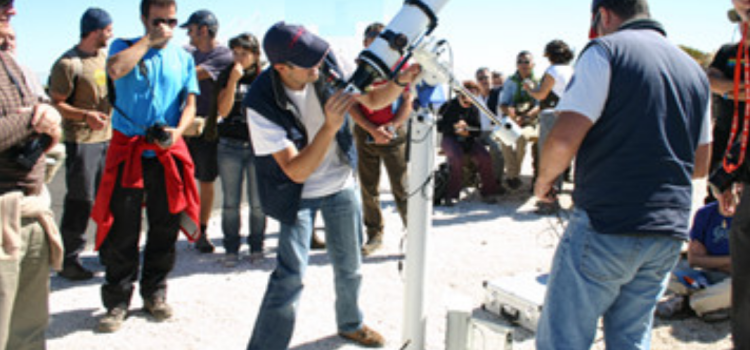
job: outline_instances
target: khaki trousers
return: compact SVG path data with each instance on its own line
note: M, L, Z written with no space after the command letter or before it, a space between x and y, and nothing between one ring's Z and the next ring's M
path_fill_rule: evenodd
M48 236L36 219L22 219L21 238L21 252L13 259L0 248L0 350L30 350L45 349L45 333L48 323L48 314L49 276L50 266Z
M358 169L363 207L364 221L368 237L382 234L384 226L379 197L379 188L381 169L381 163L384 164L389 177L391 188L397 209L402 219L404 226L406 226L407 198L406 183L407 165L405 159L405 145L406 131L403 126L397 132L397 140L394 144L380 145L367 142L367 131L357 125L354 130L354 134L358 155Z

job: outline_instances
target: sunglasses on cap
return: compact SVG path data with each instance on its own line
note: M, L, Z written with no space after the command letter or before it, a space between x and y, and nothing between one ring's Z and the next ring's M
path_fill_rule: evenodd
M592 15L591 25L589 35L589 39L594 39L598 37L598 30L597 28L601 20L601 13L597 8L596 13Z
M159 26L162 24L166 24L171 27L175 27L178 23L178 20L175 18L153 18L152 21L153 26Z

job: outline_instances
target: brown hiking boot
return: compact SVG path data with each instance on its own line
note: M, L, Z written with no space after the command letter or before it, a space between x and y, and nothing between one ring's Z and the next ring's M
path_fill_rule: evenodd
M115 332L120 329L127 315L127 309L120 307L115 307L107 311L107 312L99 321L97 327L97 331L104 333L110 333Z
M382 231L372 235L368 235L368 239L366 243L361 250L363 256L369 256L382 247L383 241L383 235Z
M379 348L384 347L385 341L382 335L363 324L360 329L356 331L348 333L343 332L339 332L339 336L354 342L362 346L366 347L375 348Z
M144 310L150 314L158 321L162 321L171 318L173 314L172 308L168 305L163 297L155 297L144 300L144 304L143 306Z

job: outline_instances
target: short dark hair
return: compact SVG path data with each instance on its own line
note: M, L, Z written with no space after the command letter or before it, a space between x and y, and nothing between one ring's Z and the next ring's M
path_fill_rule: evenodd
M637 16L650 17L650 12L647 0L601 0L599 3L599 7L603 7L615 13L619 17L624 20L628 20Z
M488 71L486 72L490 73L490 71L488 67L481 67L477 69L475 73L475 76L484 71Z
M523 56L528 56L533 58L533 56L530 51L525 50L520 52L517 55L517 59Z
M567 64L573 59L574 55L568 44L561 40L553 40L546 45L545 50L545 56L554 64Z
M253 34L249 33L243 33L236 36L229 40L228 46L232 49L237 48L242 48L246 49L255 54L260 55L260 45L258 40Z
M146 18L148 17L151 6L160 7L165 7L172 6L177 7L175 0L141 0L141 15Z
M380 34L385 27L382 23L378 22L374 22L366 27L364 34L364 39L373 38Z
M479 91L481 90L478 84L475 82L471 80L465 80L462 84L464 88L468 90Z

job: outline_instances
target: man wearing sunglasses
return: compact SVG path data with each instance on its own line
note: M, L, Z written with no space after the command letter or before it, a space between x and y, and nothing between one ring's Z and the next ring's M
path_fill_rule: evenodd
M201 236L194 246L200 253L210 253L214 251L214 247L208 238L206 230L211 214L214 196L214 184L218 174L217 152L218 148L217 121L217 90L216 85L220 72L233 63L233 54L229 48L219 43L216 39L219 27L219 23L215 15L207 10L200 10L193 13L185 24L181 24L181 28L187 29L191 44L186 48L194 58L199 86L201 92L196 101L196 118L190 135L186 135L186 141L195 165L195 176L199 183L201 203Z
M297 306L303 287L304 272L307 266L314 218L319 210L324 220L327 247L335 274L336 310L337 327L340 336L367 347L383 347L385 342L381 335L364 324L358 301L361 278L361 259L362 221L360 197L352 174L357 162L348 112L358 102L374 110L385 107L401 95L405 86L413 81L419 72L419 65L413 65L399 73L395 80L374 88L365 95L357 96L327 88L321 69L324 64L340 77L344 76L327 42L300 26L279 22L270 28L264 37L263 48L272 66L255 79L245 99L249 128L256 157L256 169L262 206L266 214L280 221L280 229L277 258L278 264L270 279L248 348L252 350L287 350L293 333Z
M119 329L127 315L134 287L140 270L140 292L145 310L158 321L170 318L173 312L166 302L166 277L175 265L175 245L180 228L187 234L190 241L195 241L199 233L199 204L192 160L182 135L194 119L196 96L199 92L193 58L182 47L169 43L177 23L175 0L141 0L141 18L146 32L143 36L130 40L117 39L112 43L106 71L114 83L114 89L108 93L116 93L112 123L114 131L92 217L98 226L96 243L103 263L106 267L105 283L102 287L102 299L107 312L99 321L98 328L100 332L113 332ZM144 200L149 224L141 268L138 247L141 228L142 204Z
M575 205L567 228L558 246L550 274L545 302L537 332L536 345L539 350L562 349L589 349L594 341L599 319L603 319L605 345L607 349L648 349L655 307L667 284L667 278L678 260L682 245L688 238L688 224L692 203L692 179L706 176L710 151L710 123L708 115L709 84L704 72L695 61L667 39L665 29L650 17L647 0L594 0L591 10L596 37L584 50L576 66L575 75L556 109L559 116L544 145L541 168L534 192L539 200L549 202L556 200L551 190L556 179L576 156L574 201Z
M536 86L539 82L534 76L534 64L533 55L527 51L522 51L517 56L517 72L507 80L501 94L499 103L502 114L508 116L523 128L527 127L536 129L538 122L539 102L523 89L525 81ZM503 144L501 146L506 169L506 182L509 188L518 189L522 184L520 173L528 142L527 136L518 137L515 147ZM535 141L531 146L533 161L533 177L537 175L537 145Z
M0 349L45 349L45 333L48 323L49 267L60 270L62 266L62 248L61 239L51 210L49 194L44 184L45 158L42 153L56 144L61 136L59 112L51 106L40 102L25 82L23 72L9 52L0 51L0 223L3 227L0 238ZM0 4L0 33L10 31L10 20L16 13L12 0L2 0Z

